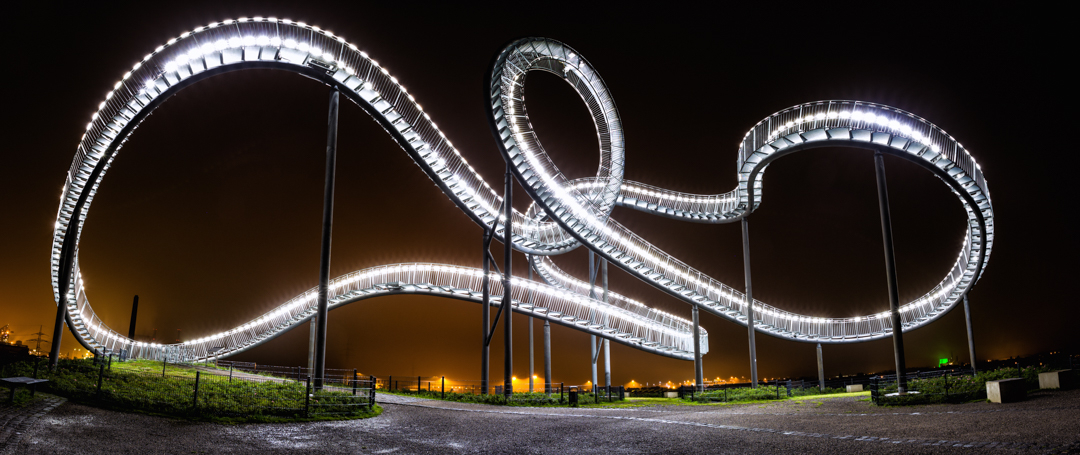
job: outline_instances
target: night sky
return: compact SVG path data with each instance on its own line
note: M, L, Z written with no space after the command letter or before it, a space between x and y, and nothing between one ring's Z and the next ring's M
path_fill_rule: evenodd
M986 359L1078 348L1072 284L1078 247L1066 222L1072 209L1071 147L1054 134L1075 129L1065 112L1065 75L1060 57L1075 39L1050 12L954 9L904 3L872 10L868 2L789 10L771 2L759 8L657 4L640 8L562 3L490 4L482 8L419 3L323 5L309 2L167 2L73 6L18 5L3 34L11 47L5 65L5 171L0 179L0 320L25 341L42 323L50 333L54 311L47 258L61 186L84 126L115 81L142 56L184 31L222 19L261 15L305 21L341 35L375 58L403 83L489 183L500 189L504 165L486 122L483 80L493 56L514 38L545 35L573 46L598 69L614 95L625 127L628 180L694 193L722 193L735 186L737 145L749 127L774 112L802 102L831 99L867 100L908 110L940 126L964 144L982 165L994 202L997 235L987 271L970 295L979 357ZM141 296L137 339L193 339L237 326L317 284L328 87L295 74L260 69L217 76L180 91L146 120L124 147L101 185L83 232L80 256L92 307L113 329L126 334L132 295ZM783 309L816 316L845 317L888 309L872 152L853 149L819 149L779 160L765 173L763 206L750 218L754 297ZM331 275L396 262L428 261L479 267L482 231L445 197L386 133L356 105L342 103ZM379 375L442 375L459 379L479 378L480 305L432 297L396 296L363 301L330 313L327 365ZM928 292L952 265L965 234L963 207L940 180L912 163L886 156L901 302ZM586 108L570 86L547 74L530 73L526 90L529 112L542 143L570 178L593 176L598 165L597 138ZM744 288L740 224L696 225L617 208L613 217L667 252L737 289ZM963 312L961 308L905 336L909 367L929 366L942 357L968 362ZM706 378L750 375L745 328L702 311L711 351L703 360ZM694 365L613 344L613 383L690 380ZM757 336L761 377L815 376L814 345ZM893 364L891 339L825 348L826 375L888 370ZM553 325L553 381L580 384L589 379L589 336ZM307 325L234 358L267 364L306 365ZM691 308L611 267L611 290L689 318ZM528 374L527 318L514 315L514 373ZM555 260L561 267L584 278L588 254L582 248ZM492 342L492 379L502 377L502 332ZM537 321L536 366L542 374L541 323ZM514 206L524 211L530 201L519 189ZM515 274L525 275L524 256L515 254ZM63 353L80 346L65 332Z

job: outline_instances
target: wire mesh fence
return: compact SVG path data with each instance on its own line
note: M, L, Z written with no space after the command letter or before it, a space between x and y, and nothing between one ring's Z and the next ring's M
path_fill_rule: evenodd
M25 374L50 380L41 388L76 401L111 408L131 409L163 414L187 416L247 417L255 416L278 417L306 417L359 415L371 411L375 403L374 378L369 376L346 378L333 377L321 382L316 378L301 379L237 375L203 366L164 364L160 373L155 370L129 368L113 370L110 363L90 360L71 360L62 362L55 371L27 366Z

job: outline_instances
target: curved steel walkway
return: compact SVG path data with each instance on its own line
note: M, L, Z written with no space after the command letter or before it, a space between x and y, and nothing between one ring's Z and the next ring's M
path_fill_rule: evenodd
M616 205L695 222L720 223L738 220L760 205L762 172L771 161L792 152L823 146L849 146L888 153L917 163L937 174L958 195L968 214L968 233L954 267L935 289L901 308L905 329L922 326L947 311L970 289L985 266L993 238L993 214L981 170L965 149L939 128L911 114L890 107L851 101L816 102L783 110L758 123L741 141L737 164L740 185L730 193L694 196L623 180L624 151L621 121L608 89L594 69L573 50L555 40L527 37L504 48L489 76L491 125L503 155L535 204L524 213L513 212L513 248L526 253L549 286L519 280L513 287L515 311L549 316L559 322L636 347L679 358L693 358L690 322L614 294L610 304L583 297L588 285L560 271L550 257L584 245L623 270L688 303L696 303L715 314L745 324L745 298L739 292L687 266L608 217ZM371 57L332 32L299 22L258 17L217 22L181 35L147 55L116 83L88 124L66 179L55 226L51 266L55 299L65 308L69 326L87 349L130 348L135 356L179 355L189 359L209 359L233 354L277 335L311 317L314 295L311 291L240 327L198 340L166 346L135 342L106 327L89 307L78 266L78 239L97 187L125 141L152 111L182 88L217 74L244 69L278 69L294 72L335 87L374 118L436 184L471 220L501 236L504 218L498 213L502 200L476 172L404 87ZM524 77L529 71L550 71L570 83L588 104L600 139L601 164L596 178L568 181L551 162L529 124L523 100ZM409 292L478 300L480 270L445 265L404 264L360 271L335 279L331 297L335 306L373 296ZM888 336L892 329L886 313L843 319L803 316L755 302L757 330L780 337L813 342L856 342ZM707 337L702 335L703 352L707 350Z

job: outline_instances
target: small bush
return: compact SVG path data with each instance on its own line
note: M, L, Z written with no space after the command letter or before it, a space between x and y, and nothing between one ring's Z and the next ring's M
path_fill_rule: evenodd
M1012 378L1023 378L1028 390L1038 389L1038 375L1051 369L1046 366L1034 366L1036 367L1006 368L979 372L974 375L913 379L908 381L908 390L920 392L916 394L888 397L884 395L897 392L895 381L882 381L877 404L897 406L948 403L955 403L986 399L986 382L996 380Z

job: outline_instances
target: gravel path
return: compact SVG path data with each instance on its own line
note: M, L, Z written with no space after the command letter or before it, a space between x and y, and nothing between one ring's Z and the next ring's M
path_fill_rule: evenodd
M1002 405L977 403L880 409L852 398L725 406L660 406L610 409L522 408L445 402L380 394L379 399L385 410L381 416L365 420L287 424L219 425L108 411L67 403L41 418L19 443L16 453L208 453L237 452L282 453L302 450L307 453L663 453L954 453L1080 453L1080 391L1033 392L1025 402Z

